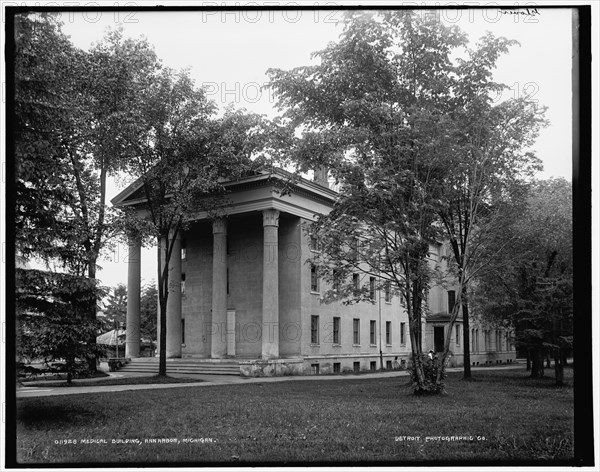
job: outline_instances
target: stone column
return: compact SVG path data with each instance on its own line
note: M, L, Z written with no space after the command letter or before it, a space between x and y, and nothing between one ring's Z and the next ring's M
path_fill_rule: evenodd
M226 330L227 314L227 227L225 218L218 218L213 221L213 263L212 286L212 326L210 331L211 335L211 358L224 358L227 354Z
M167 323L166 358L180 358L182 354L181 339L181 315L182 311L181 306L181 240L179 234L173 243L173 247L169 263L169 274L167 306ZM169 243L171 243L171 238L169 238Z
M273 209L263 210L263 235L264 239L263 248L263 283L262 332L262 358L266 359L279 358L279 311L278 288L278 229L279 211Z
M130 358L135 358L139 357L140 349L140 313L141 269L141 244L139 238L129 237L128 267L127 296L126 331L126 340L125 357Z

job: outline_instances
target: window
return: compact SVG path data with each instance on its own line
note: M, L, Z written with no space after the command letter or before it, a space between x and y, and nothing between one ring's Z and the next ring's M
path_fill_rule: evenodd
M448 313L452 313L453 310L455 305L456 299L456 294L454 290L450 290L447 292L448 302Z
M501 343L500 330L498 329L496 329L496 351L501 351Z
M389 281L385 283L385 302L390 303L391 303L391 286Z
M376 321L372 320L370 322L370 343L371 345L375 345L376 343Z
M390 360L386 360L386 370L392 370L392 361Z
M460 325L456 325L455 328L455 342L456 346L460 346Z
M475 338L476 342L475 345L475 349L478 353L479 351L479 331L478 328L475 332Z
M338 290L340 286L341 276L341 271L337 269L333 269L332 274L332 283L333 289Z
M337 362L335 363L333 363L333 371L336 375L337 374L341 373L341 363Z
M333 343L336 344L340 344L340 317L334 317L333 320Z
M375 372L377 369L376 365L376 361L371 361L370 364L370 370L371 372Z
M358 345L360 344L360 319L353 319L353 344Z
M181 319L181 344L185 345L185 319Z
M311 364L311 370L313 375L318 375L320 371L319 364Z
M490 342L490 332L489 330L485 330L484 333L484 345L485 351L487 351L489 350Z
M186 278L185 273L182 273L181 276L181 295L184 296L185 296L186 292L185 293L186 289L185 282Z
M403 321L400 325L400 341L401 345L405 345L406 344L405 333L405 327L406 325Z
M386 343L387 345L391 345L392 344L391 325L391 321L386 321Z
M319 316L315 315L311 315L311 344L319 344Z
M440 262L441 260L443 247L442 244L437 244L434 251L434 261L436 262Z
M359 373L360 371L360 362L354 362L353 365L353 369L355 373Z
M369 296L371 300L375 300L375 279L374 277L370 277L369 282Z
M353 275L353 289L355 293L356 295L360 289L360 281L359 274L355 273Z
M187 248L183 247L181 249L181 258L182 260L186 260L187 256L186 249Z
M509 334L508 332L505 332L506 350L506 351L510 351L510 347Z
M319 291L319 280L317 272L317 266L313 265L311 265L311 292L315 292L318 293Z

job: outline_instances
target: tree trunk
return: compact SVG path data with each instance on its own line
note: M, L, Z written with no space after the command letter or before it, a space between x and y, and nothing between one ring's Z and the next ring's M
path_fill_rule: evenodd
M166 365L167 312L166 312L168 293L168 238L159 237L157 252L158 252L158 275L160 318L159 355L159 376L167 376ZM163 253L163 243L164 245L165 261L160 260Z
M463 301L463 349L464 355L463 378L468 380L472 378L471 370L470 347L470 334L469 315L468 302L466 296L466 287L463 287L462 299Z
M415 394L420 394L425 392L425 375L422 360L421 329L421 315L418 308L418 302L415 302L413 297L409 297L407 301L407 305L409 308L409 334L411 343L412 361L413 382L416 382L416 388L413 384L413 390Z
M544 377L544 358L542 349L538 347L533 349L532 356L532 366L530 378L540 378Z
M159 350L159 376L167 376L166 367L166 331L167 327L166 308L166 300L163 296L163 299L159 300L160 308L160 327Z
M530 349L527 349L526 352L526 369L527 371L531 371L532 367L531 357L531 353Z
M560 354L561 356L561 361L563 366L567 366L568 364L568 350L565 348L561 348Z
M453 329L459 312L463 306L462 292L461 290L459 297L452 310L451 317L448 327L448 331L445 338L444 347L444 351L440 363L436 380L437 383L441 382L441 379L444 374L448 360L449 350L452 337Z
M564 386L564 370L562 362L561 357L560 349L554 349L554 353L555 383L556 386Z
M421 360L421 347L418 343L418 331L414 321L411 323L409 323L410 336L411 340L412 360L412 368L414 371L417 380L418 388L421 389L424 385L424 375L423 368Z
M91 335L88 341L91 348L92 352L91 356L87 358L88 370L92 375L97 372L96 342L96 334L94 331ZM88 277L93 280L97 279L96 278L96 269L97 257L95 257L89 261L88 272ZM90 320L94 322L96 319L97 299L93 301L93 306L90 307Z

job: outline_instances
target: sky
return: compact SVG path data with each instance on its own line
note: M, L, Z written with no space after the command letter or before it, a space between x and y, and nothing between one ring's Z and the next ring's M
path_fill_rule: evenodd
M277 115L273 98L268 89L261 89L267 81L266 71L270 68L286 69L311 64L311 53L322 49L331 41L335 41L341 32L342 11L279 10L241 11L170 11L97 12L90 11L63 13L63 30L76 46L86 49L102 38L107 28L122 26L126 36L136 37L145 36L165 65L175 69L188 68L197 85L203 87L208 97L223 107L230 103L250 111L264 114L271 118ZM504 9L473 9L463 10L437 9L440 21L458 26L469 35L470 42L474 42L486 32L516 40L521 43L499 60L493 79L509 86L496 100L527 96L548 107L546 116L550 124L540 135L534 149L545 165L538 178L561 177L571 180L571 73L572 37L570 9L537 9L532 15L514 14ZM101 262L99 277L104 285L113 286L127 280L126 247L117 245L116 249ZM142 254L142 284L156 279L155 249L147 247ZM109 200L132 180L125 176L110 183Z

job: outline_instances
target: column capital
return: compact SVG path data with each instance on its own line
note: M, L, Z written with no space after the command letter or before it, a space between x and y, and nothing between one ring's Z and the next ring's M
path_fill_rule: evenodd
M127 241L129 245L140 245L141 247L142 239L141 234L129 232L125 235L127 236Z
M221 233L223 234L227 234L227 221L224 217L220 217L213 220L212 223L213 234L217 234Z
M279 221L279 216L280 212L278 210L272 209L266 209L268 210L263 210L262 215L263 213L263 226L273 226L278 227Z

